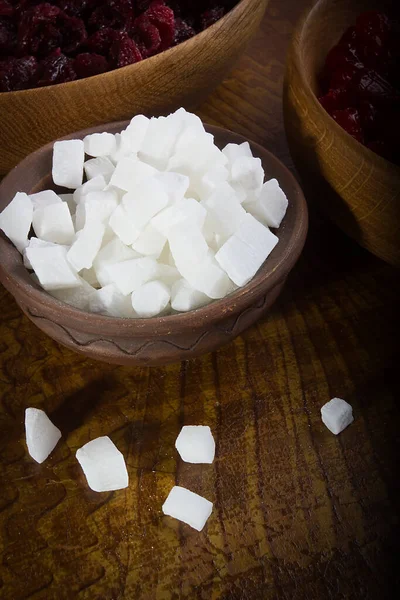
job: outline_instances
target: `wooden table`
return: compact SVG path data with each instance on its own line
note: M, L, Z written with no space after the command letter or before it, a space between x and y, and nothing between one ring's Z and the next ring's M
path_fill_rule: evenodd
M85 600L150 599L298 600L388 598L396 576L394 566L397 537L395 456L398 415L394 325L398 310L398 273L358 247L322 218L313 215L306 249L285 290L269 315L229 346L195 361L159 368L121 368L86 360L48 339L24 317L8 293L0 289L0 445L1 467L0 500L0 597L4 600L60 600L74 598ZM305 2L272 0L261 29L234 72L203 106L200 115L210 122L230 128L265 145L290 165L281 118L281 95L285 50L293 24ZM131 487L119 492L97 494L89 490L74 455L77 448L98 435L109 435L126 457ZM175 482L214 501L214 511L202 534L161 514L161 505ZM42 407L63 431L63 438L49 460L40 466L28 457L24 441L24 409L29 406ZM187 465L179 460L173 444L183 424L210 424L217 442L216 460L212 466ZM321 423L319 407L335 395L347 399L354 408L355 422L337 438Z

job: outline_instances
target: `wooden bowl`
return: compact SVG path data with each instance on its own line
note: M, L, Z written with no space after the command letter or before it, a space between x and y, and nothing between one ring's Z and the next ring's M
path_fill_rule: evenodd
M297 261L304 245L308 223L307 207L300 187L288 169L266 150L255 143L251 143L253 153L261 158L267 177L274 177L278 179L289 200L288 211L282 224L277 233L280 241L252 281L226 298L188 313L148 319L122 319L103 316L83 312L55 299L37 285L24 267L19 253L7 238L0 231L0 280L13 296L28 318L51 337L62 344L87 356L111 363L126 364L159 365L189 359L210 351L232 340L264 314L278 296L289 272ZM10 172L0 185L0 211L8 204L18 190L32 193L53 187L51 177L52 142L29 156ZM207 130L214 135L216 144L222 149L228 142L241 143L246 139L229 131L208 125ZM107 131L114 133L125 127L127 122L100 126L68 136L82 138L89 133Z
M382 158L359 143L342 129L328 114L316 99L317 78L329 49L336 44L342 34L361 12L373 8L382 9L391 2L387 0L319 0L313 8L301 19L296 27L288 54L284 90L284 109L285 125L290 151L301 178L306 196L324 210L336 224L361 245L389 263L400 267L400 168Z
M129 118L136 114L157 115L172 111L181 106L192 108L203 100L226 75L258 27L269 0L241 0L238 5L215 24L182 44L141 62L93 77L48 87L12 92L0 93L0 178L27 155L44 144L74 131L100 124Z

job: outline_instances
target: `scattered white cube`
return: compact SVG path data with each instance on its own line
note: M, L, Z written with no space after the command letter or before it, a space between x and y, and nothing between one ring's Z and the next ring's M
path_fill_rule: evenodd
M181 278L172 285L171 292L171 308L180 312L187 312L201 307L209 303L210 299L208 296L199 291L194 289L185 279Z
M79 276L80 286L68 289L50 290L48 293L60 301L70 305L83 311L90 311L90 296L97 291L89 283Z
M149 223L140 234L136 241L132 244L132 248L139 253L145 256L150 256L156 259L158 259L162 252L167 240L166 236L161 233L157 230Z
M323 422L326 426L333 434L337 435L353 422L354 419L351 405L342 399L338 398L333 398L321 408L321 417Z
M112 283L114 283L119 290L123 295L127 295L141 287L145 283L155 278L157 271L157 263L154 259L147 257L142 258L137 258L132 260L128 260L105 266L104 269L110 278Z
M82 201L83 197L90 192L97 191L102 191L107 186L106 181L103 174L97 175L80 186L74 191L73 196L75 203L78 204Z
M131 297L122 295L121 293L114 284L109 284L94 292L89 299L89 308L90 312L97 313L119 318L133 318L135 314L132 306Z
M67 203L61 202L62 203L51 204L42 208L37 208L33 214L33 228L37 237L43 240L61 244L69 244L73 241L75 234L74 226L72 220L70 211Z
M243 156L236 159L231 166L231 175L233 184L243 189L248 193L256 194L260 192L264 181L264 172L261 161L260 159L246 156Z
M279 228L284 217L288 206L288 200L276 179L271 179L264 184L258 197L255 202L251 202L246 205L246 210L252 214L261 222L268 227Z
M160 281L154 280L156 281L149 281L132 293L132 305L135 312L139 318L149 318L157 316L165 310L170 301L170 290L165 284Z
M157 174L157 170L151 166L133 157L128 156L123 158L118 162L110 181L109 185L120 189L127 192L131 190L135 190L136 186L146 179Z
M94 260L100 249L105 229L105 226L99 221L94 220L86 225L72 245L67 254L67 259L77 273L84 269L91 269Z
M61 197L56 194L53 190L47 190L39 192L29 195L32 202L34 210L38 208L42 208L51 204L61 203L63 201Z
M57 289L77 287L81 285L79 278L67 260L67 249L63 246L55 245L46 247L31 247L26 249L26 255L36 274L42 287L46 290L53 290Z
M111 155L116 149L116 140L114 134L103 132L105 133L96 133L88 135L83 139L85 153L93 157L102 157Z
M122 203L127 213L135 224L135 227L141 231L157 213L167 206L168 202L168 196L160 182L154 178L148 178L137 185L134 192L128 193L123 196Z
M128 487L129 480L124 457L108 436L95 438L76 451L76 457L82 468L89 486L94 491L99 492L114 491Z
M61 432L51 421L43 410L32 408L27 408L25 412L25 419L26 441L29 454L34 460L40 464L48 457L55 447L61 437Z
M83 175L84 153L84 144L82 140L66 140L54 142L53 151L52 176L54 184L71 189L75 189L82 184Z
M0 214L0 228L21 253L28 246L28 234L32 224L33 212L33 206L30 198L26 193L18 192L13 199L3 210Z
M178 486L174 486L168 496L161 509L165 515L170 516L187 524L198 531L202 531L208 519L212 512L213 504L203 497L190 491L185 488Z
M107 157L100 157L96 158L90 159L84 163L84 168L87 179L89 180L99 175L102 175L107 183L108 183L114 171L115 167L111 160Z
M278 238L267 228L260 223L250 214L246 214L245 218L236 233L227 240L221 247L215 256L217 262L233 282L240 287L245 286L256 273L278 242Z
M215 442L211 430L209 426L184 426L175 442L175 446L183 461L194 464L212 464L215 456Z

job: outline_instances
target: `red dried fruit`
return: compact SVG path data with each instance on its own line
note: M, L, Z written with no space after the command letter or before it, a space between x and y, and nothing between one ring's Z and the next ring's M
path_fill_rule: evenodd
M180 18L175 18L175 32L173 45L177 45L183 42L192 37L196 34L195 30L190 26L189 26L187 22Z
M89 77L103 73L107 71L109 67L108 62L105 57L94 53L81 53L74 59L73 67L79 79Z
M133 64L142 60L142 55L136 43L124 32L120 32L118 37L111 47L110 54L113 60L114 64L117 68Z
M170 48L174 41L175 29L175 19L173 10L171 8L156 0L152 2L143 15L151 24L157 28L161 41L158 50L161 51Z
M93 52L107 56L109 55L110 49L113 43L118 37L118 32L113 29L109 28L102 28L93 34L89 37L86 44L89 49Z
M82 17L95 8L96 4L98 3L97 0L53 0L54 3L64 12L70 16Z
M63 13L59 20L59 26L62 38L62 41L60 45L62 51L68 54L76 52L85 42L87 38L87 33L83 20L77 17L71 17Z
M321 104L330 115L334 111L344 109L348 107L351 101L350 96L347 89L343 88L338 88L336 89L332 89L326 94L318 98L318 99Z
M37 61L32 55L20 58L11 58L0 64L0 91L12 91L26 89L33 82L36 75L37 67Z
M336 70L334 70L329 80L329 89L335 89L343 87L347 87L357 76L360 70L357 66L349 62L341 64Z
M10 17L12 16L14 12L14 8L11 3L5 0L0 0L0 17Z
M128 30L132 28L134 17L134 13L132 0L109 0L109 1L95 9L89 19L89 25L96 29L107 27L123 30Z
M40 75L37 85L38 87L62 83L75 80L77 76L73 68L72 60L61 53L61 49L57 49L50 55L40 63L39 67Z
M221 6L217 6L205 12L201 16L201 29L205 29L209 27L214 24L224 16L225 12L224 8Z
M336 122L348 133L358 141L363 143L363 134L361 126L359 113L357 109L353 108L345 108L347 109L333 111L331 115Z
M149 21L144 12L144 14L139 17L135 21L135 32L144 46L144 52L143 56L148 57L153 55L160 51L161 43L161 37L158 28Z
M13 53L16 43L16 30L14 25L9 21L5 19L0 19L0 53L5 55L9 55Z

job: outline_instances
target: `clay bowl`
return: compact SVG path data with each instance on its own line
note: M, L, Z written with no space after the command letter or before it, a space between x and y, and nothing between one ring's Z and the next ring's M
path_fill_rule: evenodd
M192 108L201 102L222 80L239 56L258 27L269 0L241 0L236 7L210 28L174 48L135 64L96 76L72 82L42 88L12 92L0 93L0 178L24 157L46 143L75 131L99 124L131 118L135 114L157 115L170 112L181 106Z
M384 10L384 6L391 3L387 0L321 0L297 23L287 58L287 67L284 88L284 113L286 130L290 151L301 178L307 198L316 203L341 228L361 245L389 263L400 267L400 168L364 147L349 135L330 117L317 100L317 76L320 72L327 53L337 42L349 25L353 24L360 13L371 8Z
M61 302L49 295L35 283L23 265L21 255L0 231L0 280L12 295L29 319L48 335L62 344L86 356L111 363L134 365L159 365L189 359L213 350L233 339L265 313L279 295L287 276L299 257L305 241L308 223L307 207L300 187L288 169L266 150L257 144L251 143L253 153L261 158L267 177L277 177L289 200L288 212L277 234L280 240L264 265L249 284L225 298L200 309L183 314L147 319L120 319L86 313ZM34 192L51 188L60 191L52 185L51 174L52 144L48 144L26 158L8 174L0 185L0 211L7 205L17 191ZM241 143L246 140L241 136L217 127L208 126L207 130L214 135L216 144L222 149L228 142ZM126 121L83 131L66 137L71 138L82 138L89 133L105 131L116 133L126 126Z

